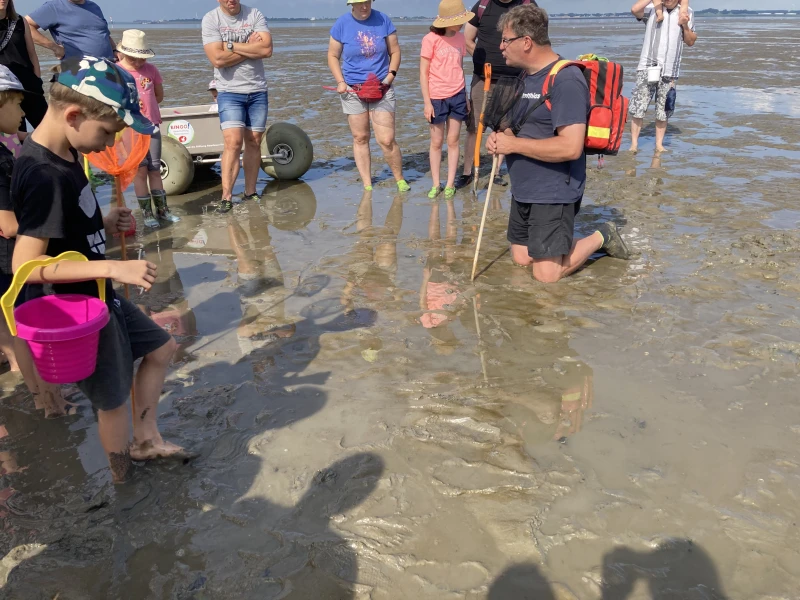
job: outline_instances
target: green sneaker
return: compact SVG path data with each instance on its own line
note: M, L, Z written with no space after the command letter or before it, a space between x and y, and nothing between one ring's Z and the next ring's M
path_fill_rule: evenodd
M233 206L233 202L229 199L222 199L216 206L216 213L225 213L230 212Z
M601 250L604 250L608 256L625 260L630 259L630 251L618 232L616 225L612 222L607 222L600 225L597 230L601 233L604 241Z
M370 192L373 191L373 186L371 185L365 185L364 187L364 191Z
M257 193L253 192L255 193L249 194L247 194L243 195L243 200L251 200L256 202L260 202L261 200L261 196Z
M428 193L428 198L430 199L434 199L443 191L443 187L440 185L436 186L433 186ZM399 191L403 191L405 190L401 190ZM399 189L399 184L398 187Z
M407 192L411 189L409 184L404 179L400 179L402 180L397 181L397 188L399 192Z
M456 193L456 188L454 187L445 187L445 198L449 199L454 197Z

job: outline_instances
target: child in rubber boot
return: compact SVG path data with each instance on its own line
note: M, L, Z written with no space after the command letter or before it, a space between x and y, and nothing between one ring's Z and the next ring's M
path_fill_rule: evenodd
M431 140L429 154L433 186L427 196L434 200L443 190L446 198L452 198L456 193L455 181L459 157L459 142L461 127L468 114L468 105L465 80L462 63L467 53L466 40L461 28L475 15L466 9L461 0L442 0L439 5L439 15L430 28L430 32L423 38L420 59L420 81L424 105L424 115L430 127ZM445 132L447 137L448 161L447 185L440 186L440 172Z
M111 281L150 289L157 276L157 266L144 260L105 260L105 240L130 228L133 212L125 207L112 207L104 218L77 155L101 151L115 144L117 133L129 126L141 134L153 134L157 128L142 115L134 78L110 61L87 56L66 58L61 64L61 71L50 87L49 108L41 124L26 141L14 167L11 192L19 225L12 264L15 271L27 262L47 256L54 257L66 251L78 251L89 259L85 262L59 262L34 271L28 282L53 284L56 294L74 293L98 297L97 279L105 279L109 322L100 332L96 371L77 385L97 411L99 438L108 458L114 482L122 482L129 473L132 462L160 458L187 459L191 457L184 449L164 440L159 432L156 413L166 373L177 345L173 338L124 297L116 297ZM134 361L143 359L135 377L135 409L132 444L129 431L130 412L126 405L134 379Z
M162 121L159 106L164 99L163 80L157 68L146 60L156 55L147 46L146 34L139 30L125 30L117 49L119 56L119 65L135 78L142 112L147 119L156 125L160 125ZM168 222L179 222L180 218L172 214L167 204L167 199L161 178L160 169L162 143L160 130L156 130L151 136L150 151L141 164L134 182L134 187L140 207L143 213L145 227L158 229L160 220Z

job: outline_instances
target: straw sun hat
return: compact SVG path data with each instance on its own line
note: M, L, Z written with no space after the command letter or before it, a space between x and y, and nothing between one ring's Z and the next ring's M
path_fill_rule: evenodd
M132 29L123 31L121 42L117 46L117 51L128 56L136 58L151 58L155 56L154 52L148 48L146 40L146 33L140 30Z
M433 26L439 28L443 28L465 24L472 19L476 14L466 9L461 0L442 0L439 5L438 15L436 20L434 21Z

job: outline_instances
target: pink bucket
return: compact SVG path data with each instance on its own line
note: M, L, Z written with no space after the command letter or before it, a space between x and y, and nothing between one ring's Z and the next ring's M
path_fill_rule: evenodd
M26 302L14 310L18 337L28 342L37 370L44 381L56 384L79 382L95 372L100 330L109 322L109 311L105 303L97 298L75 294L46 296Z

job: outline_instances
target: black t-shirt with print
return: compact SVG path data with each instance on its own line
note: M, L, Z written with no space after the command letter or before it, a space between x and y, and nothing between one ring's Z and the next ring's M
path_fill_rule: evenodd
M11 179L14 162L13 154L0 142L0 210L9 211L15 211L11 199ZM0 236L0 274L7 275L12 275L12 259L14 244L14 238L10 239Z
M522 71L517 68L508 67L500 49L502 34L498 29L498 24L501 16L512 8L523 4L523 0L512 0L506 3L499 0L490 0L482 17L479 22L478 15L480 1L476 2L471 11L476 15L469 23L478 29L475 50L473 54L474 73L482 78L484 70L484 65L487 61L492 67L492 80L496 81L499 76L518 76ZM536 1L531 1L530 5L537 6Z
M71 150L74 160L70 161L65 160L28 137L16 161L13 173L11 189L15 212L19 224L18 235L49 239L47 255L54 257L66 251L78 251L90 260L105 260L105 233L102 214L93 191L78 161L77 151ZM98 289L94 281L54 285L55 293L76 293L98 297ZM114 297L111 281L106 279L106 301L110 303Z

